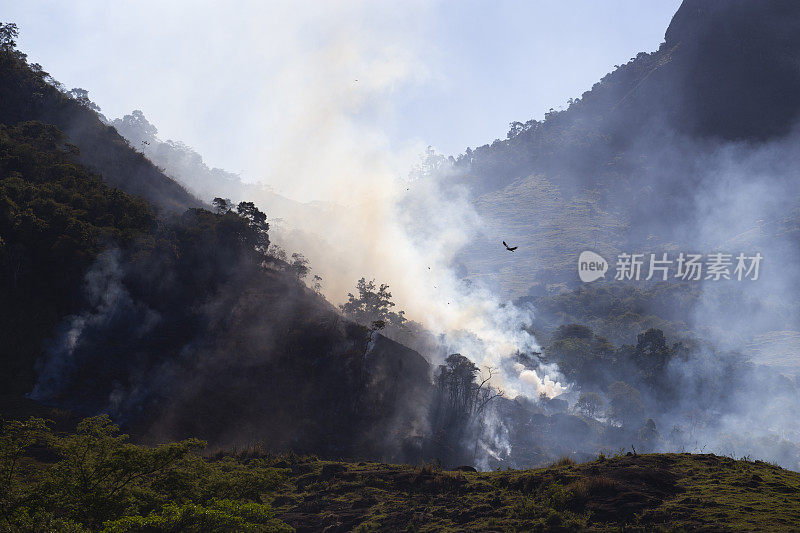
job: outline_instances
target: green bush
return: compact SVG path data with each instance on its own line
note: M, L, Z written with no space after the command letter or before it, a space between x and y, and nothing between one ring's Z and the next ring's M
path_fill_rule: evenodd
M150 447L131 444L107 415L81 420L75 432L63 435L53 434L46 421L33 418L26 422L11 421L4 424L0 435L0 531L234 531L289 531L288 526L276 519L266 501L286 481L286 469L272 468L263 458L243 461L228 457L217 460L205 460L197 454L205 443L193 439ZM48 462L37 461L29 453L34 445L40 454L44 446Z
M290 532L292 528L273 518L273 512L268 505L252 503L244 503L231 500L215 500L204 506L196 504L168 504L158 512L153 512L146 516L129 516L118 520L106 522L103 531L109 533L150 532L188 532L207 533L248 532L252 531L265 532Z

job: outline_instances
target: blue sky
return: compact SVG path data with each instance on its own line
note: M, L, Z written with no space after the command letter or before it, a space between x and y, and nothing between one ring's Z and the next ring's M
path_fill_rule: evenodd
M509 121L537 118L588 90L600 77L639 52L656 50L680 1L576 0L397 2L326 1L311 2L77 1L0 1L0 20L16 22L20 28L19 47L67 87L84 87L110 119L140 108L159 128L161 137L182 140L199 151L211 165L243 172L249 180L280 173L282 153L304 160L325 152L325 161L346 161L350 152L335 145L343 140L368 152L416 153L429 143L448 155L505 137Z

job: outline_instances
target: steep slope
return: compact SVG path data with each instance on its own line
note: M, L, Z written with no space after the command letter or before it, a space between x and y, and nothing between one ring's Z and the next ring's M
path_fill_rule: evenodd
M45 405L83 415L109 413L140 439L156 441L187 436L201 436L217 447L258 441L269 447L338 456L363 456L406 459L405 438L415 438L426 413L408 405L424 405L431 388L429 364L420 354L343 318L335 308L303 283L300 274L280 258L270 255L267 217L251 204L241 203L235 210L214 213L198 208L182 209L197 202L126 143L113 129L102 125L96 115L43 81L44 75L27 66L16 50L0 51L1 96L0 122L0 267L4 288L0 293L0 362L6 371L0 377L0 416L20 415L33 407L20 401L23 395ZM21 120L31 115L66 125L74 135L69 137L52 124ZM162 209L159 217L145 200L131 195L138 192ZM93 162L102 174L84 165Z
M37 123L22 123L11 127L0 125L0 273L3 288L0 292L0 340L4 372L0 376L0 387L3 395L19 396L30 391L34 381L34 362L41 356L45 339L50 337L57 322L79 308L76 301L84 274L106 243L112 240L125 247L138 236L151 230L156 220L147 202L108 187L99 176L88 171L75 161L74 147L66 143L63 135L55 127Z
M795 29L800 25L800 4L778 0L761 2L685 1L675 15L657 52L641 53L603 78L565 110L548 113L544 122L513 123L507 139L466 152L455 165L476 193L476 205L487 221L487 236L461 257L472 277L500 276L502 291L514 296L533 286L562 288L577 283L573 265L580 251L591 248L610 258L627 248L647 251L709 248L723 244L744 249L768 247L783 230L785 213L773 209L743 217L729 228L718 222L719 233L702 227L712 209L742 210L745 205L734 197L714 205L708 195L723 194L722 178L741 175L744 187L757 178L763 188L776 188L788 200L798 195L788 162L799 158L791 136L800 112L800 39ZM502 239L523 244L514 256L487 253Z
M76 100L67 96L45 81L49 77L39 67L28 66L23 54L12 50L0 50L0 123L11 125L27 121L38 121L54 125L67 135L71 143L80 149L80 162L100 174L109 184L130 194L144 198L160 210L167 212L181 212L190 207L199 207L201 203L178 184L166 176L140 153L136 152L112 127L102 123L96 113Z

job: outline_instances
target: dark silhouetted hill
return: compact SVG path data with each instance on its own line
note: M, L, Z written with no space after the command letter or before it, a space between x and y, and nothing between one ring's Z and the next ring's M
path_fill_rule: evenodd
M41 69L28 65L22 54L13 50L0 51L0 123L11 125L28 121L38 121L57 126L80 151L79 161L100 174L109 184L130 194L144 198L160 210L166 212L180 212L191 207L199 207L201 203L176 182L166 176L140 153L132 149L113 127L103 123L95 112L47 82L48 76Z
M335 456L367 456L406 459L405 440L414 437L424 413L408 405L424 403L431 387L429 364L420 354L349 320L307 286L286 261L269 253L266 216L250 203L215 213L199 208L197 201L132 148L92 110L45 82L44 72L27 65L22 54L12 49L0 51L0 284L0 362L5 371L0 376L0 415L7 417L42 411L43 405L79 415L109 413L140 439L160 440L199 435L216 447L258 442L273 449L290 449Z

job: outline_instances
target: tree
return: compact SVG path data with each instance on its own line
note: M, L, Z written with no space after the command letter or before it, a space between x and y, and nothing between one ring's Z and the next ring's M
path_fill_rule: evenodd
M237 207L237 212L239 216L248 220L251 226L257 229L265 231L269 230L269 225L266 221L266 215L255 206L253 202L240 202Z
M0 434L0 517L7 520L9 516L17 507L22 499L20 473L21 461L27 449L38 441L42 440L47 433L48 429L44 420L31 417L28 421L12 421L4 422Z
M268 249L270 242L268 234L269 226L266 215L257 208L253 202L240 202L237 207L237 214L241 217L248 221L249 227L256 232L256 247L265 254Z
M80 88L72 88L67 94L81 105L90 109L96 112L100 112L101 108L96 104L90 100L87 90Z
M348 292L348 301L339 306L344 315L361 324L366 325L381 321L388 325L396 327L402 327L406 321L403 311L394 312L390 309L396 305L391 301L392 295L387 284L376 285L374 280L368 281L362 277L357 283L358 296Z
M650 446L656 442L660 436L655 424L654 419L648 418L645 423L642 427L638 432L638 439L644 443Z
M194 453L204 446L203 442L193 439L161 445L153 448L140 447L128 442L128 435L120 434L118 428L106 414L83 420L79 423L75 434L64 436L50 435L49 445L61 460L50 469L44 483L49 495L58 501L60 509L69 518L80 519L91 526L98 527L104 522L122 514L136 492L141 494L169 478L170 472L189 461Z
M146 140L150 142L155 141L158 133L156 126L150 123L146 118L141 110L133 110L130 115L126 115L121 119L118 118L113 120L112 124L124 137L138 141Z
M439 423L447 427L455 423L465 423L480 415L492 400L503 395L502 391L493 388L488 384L494 373L494 369L488 367L486 377L478 381L478 367L466 357L457 353L448 356L443 365L439 365L436 373L435 382L439 399L437 408Z
M569 379L585 383L597 382L598 378L604 375L602 369L607 366L613 358L614 348L605 338L597 336L588 328L582 325L573 324L559 326L555 332L553 342L545 348L545 356L548 361L556 362L564 375Z
M637 344L633 353L633 359L638 368L640 377L647 383L654 386L658 381L667 363L672 356L672 351L668 345L662 330L651 328L644 332L639 334L637 338Z
M607 412L608 417L618 421L625 427L629 427L640 422L644 411L639 391L626 383L619 381L611 384L608 391L609 403L609 408Z
M445 167L449 162L448 158L441 154L438 154L432 146L428 146L425 151L425 152L420 158L420 162L412 167L411 171L409 173L409 179L413 180L427 177L433 175L437 172Z
M586 416L594 418L601 410L604 404L603 399L598 394L591 392L585 392L580 395L575 407L583 414Z
M7 51L14 49L16 45L16 39L18 36L18 28L16 24L12 23L0 23L0 50Z
M212 202L213 207L218 214L225 214L233 210L233 205L230 199L224 199L219 197L215 197Z
M316 274L313 277L313 289L317 294L321 293L322 287L322 282L323 278Z
M438 445L448 449L451 457L453 452L471 439L475 442L471 454L474 461L484 426L483 413L493 399L503 396L503 392L488 385L495 371L488 367L486 376L479 381L477 366L465 356L457 353L448 356L443 364L438 367L435 376L435 394L432 413L434 438ZM468 458L464 449L464 459Z
M291 257L292 261L289 265L289 271L293 273L298 279L302 280L308 274L309 270L308 266L309 262L301 253L293 253Z

